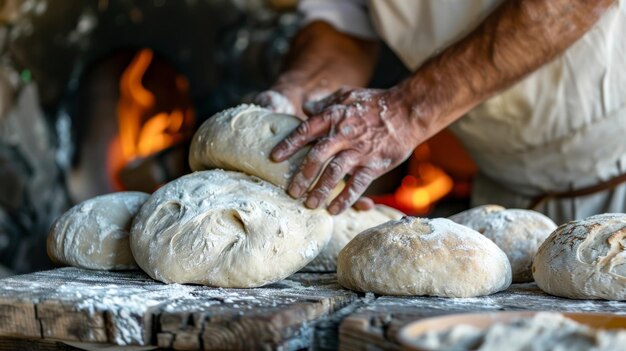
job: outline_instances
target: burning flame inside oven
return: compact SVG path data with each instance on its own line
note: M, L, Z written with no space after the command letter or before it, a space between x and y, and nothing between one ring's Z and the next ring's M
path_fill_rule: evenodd
M182 103L178 106L172 107L167 111L157 109L157 99L154 93L147 89L143 84L143 79L153 61L154 55L151 49L143 49L137 53L123 73L119 82L120 95L117 107L117 115L119 135L111 144L109 150L109 167L110 178L115 180L115 186L120 191L124 188L119 181L118 174L127 165L135 160L147 157L184 141L192 135L194 123L194 113L192 108L187 104ZM181 75L176 75L174 82L178 95L187 96L189 90L186 78Z
M414 152L412 161L410 174L404 177L400 186L396 191L394 195L395 201L401 208L405 208L416 214L425 214L429 212L431 205L450 193L453 189L454 183L451 177L442 169L429 162L430 154L430 148L426 143L419 146Z
M400 185L391 196L383 198L381 202L396 207L409 214L416 215L426 215L432 210L436 203L445 197L451 197L457 199L469 199L472 180L477 170L475 164L459 140L450 131L444 130L417 147L410 159L408 173L403 179Z

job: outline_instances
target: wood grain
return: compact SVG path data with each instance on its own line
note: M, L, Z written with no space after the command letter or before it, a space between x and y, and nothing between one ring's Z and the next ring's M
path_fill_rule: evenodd
M626 313L626 302L563 299L544 294L533 284L515 284L505 292L478 298L452 299L429 297L397 297L356 294L337 286L335 274L311 274L299 273L281 282L257 289L223 289L177 284L168 285L156 282L140 272L104 272L67 268L0 279L0 350L28 349L41 350L69 350L74 349L60 341L123 345L151 345L175 350L256 349L295 350L299 349L330 350L338 348L345 350L399 350L397 332L407 323L421 318L452 313L511 310L546 310Z
M456 313L461 313L499 311L520 311L524 310L539 311L584 312L603 312L621 314L626 314L626 302L595 300L574 300L556 297L545 294L533 283L526 284L513 284L507 291L488 296L473 298L461 298L457 299L430 297L400 297L382 296L372 299L372 303L358 309L343 320L340 326L339 337L340 350L401 350L400 344L397 339L397 335L400 329L410 322L428 317Z
M312 331L316 322L358 299L358 295L338 287L334 275L297 274L289 279L262 288L250 289L224 289L175 284L169 285L157 283L141 272L105 272L84 270L75 268L63 268L0 280L0 339L18 338L43 341L52 340L104 343L119 345L150 345L181 350L204 349L292 349L305 348L310 346ZM54 347L54 343L44 343L42 347Z

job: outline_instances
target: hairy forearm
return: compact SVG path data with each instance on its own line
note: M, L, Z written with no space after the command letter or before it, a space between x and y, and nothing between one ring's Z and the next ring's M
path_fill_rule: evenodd
M313 22L302 30L293 41L286 62L284 71L279 78L277 84L298 84L303 87L326 85L331 92L344 85L355 86L365 86L370 78L377 60L378 46L376 42L356 38L339 32L327 23L321 22Z
M512 0L506 1L483 21L481 25L465 38L429 60L416 71L412 77L399 85L400 89L412 103L414 121L418 126L418 139L428 138L454 121L475 106L503 89L507 88L550 61L563 52L592 27L614 0Z

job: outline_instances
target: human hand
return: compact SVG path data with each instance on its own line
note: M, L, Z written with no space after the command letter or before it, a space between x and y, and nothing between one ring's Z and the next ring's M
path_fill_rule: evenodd
M338 214L357 201L373 180L406 160L418 143L419 130L416 119L412 118L412 108L402 89L394 88L387 90L361 89L342 89L328 97L306 108L309 118L273 149L271 157L278 162L285 160L309 143L317 140L314 146L310 149L299 170L294 176L288 189L290 195L297 198L302 196L310 189L305 205L310 208L317 208L329 195L331 191L346 175L350 175L345 188L330 204L328 209L331 214ZM320 172L321 176L315 185L310 188Z
M260 93L256 98L254 102L276 112L292 114L304 120L307 118L303 110L308 103L319 100L328 96L344 85L361 86L366 85L374 69L378 54L378 43L374 41L361 39L338 31L332 26L322 21L314 21L302 29L294 39L289 52L285 59L286 67L270 90Z

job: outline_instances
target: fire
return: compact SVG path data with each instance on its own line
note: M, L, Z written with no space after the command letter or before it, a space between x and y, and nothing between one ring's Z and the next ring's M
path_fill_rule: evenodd
M405 176L400 186L394 194L394 198L399 207L409 209L416 214L426 214L430 209L431 205L452 191L454 184L453 180L445 171L429 162L430 154L430 150L427 144L422 144L414 151L414 159L416 163L410 175Z
M183 141L191 135L193 126L193 110L189 107L173 107L170 112L157 109L157 99L154 93L144 87L143 80L153 60L154 55L151 49L143 49L137 53L123 73L119 82L120 95L117 107L117 115L119 134L110 147L109 170L113 179L117 179L117 175L122 168L134 160L151 155ZM178 75L173 83L178 93L184 95L188 93L188 84L185 78Z

